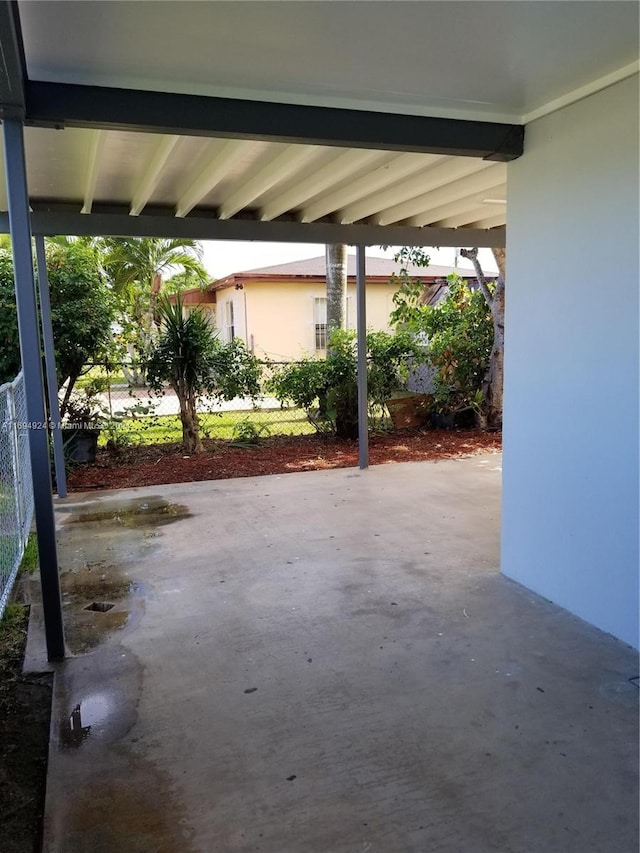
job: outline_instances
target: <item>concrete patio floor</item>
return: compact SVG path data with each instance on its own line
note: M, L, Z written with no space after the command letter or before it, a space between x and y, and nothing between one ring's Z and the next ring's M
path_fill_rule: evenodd
M56 504L68 643L75 655L56 666L44 842L45 853L210 853L214 851L278 853L573 853L635 853L638 849L638 689L629 679L637 675L637 653L499 574L500 455L432 463L412 463L190 484L76 496ZM29 666L43 670L37 611L30 631ZM114 604L108 612L83 609L90 604Z

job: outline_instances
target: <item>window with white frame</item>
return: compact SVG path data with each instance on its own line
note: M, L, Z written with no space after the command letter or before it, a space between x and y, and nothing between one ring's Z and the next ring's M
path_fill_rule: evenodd
M235 336L234 313L234 304L232 300L230 300L225 303L225 333L227 342L232 342Z
M314 299L314 320L315 342L315 350L326 350L327 340L327 301L325 297L318 297Z

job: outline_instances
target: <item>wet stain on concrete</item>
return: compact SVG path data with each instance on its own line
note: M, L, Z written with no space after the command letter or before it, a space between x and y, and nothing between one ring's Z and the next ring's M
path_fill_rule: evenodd
M62 749L79 747L85 744L87 749L100 748L120 740L128 734L137 720L137 708L142 689L143 669L134 654L119 644L102 648L92 655L79 658L67 659L56 680L56 697L58 744Z
M59 561L62 570L61 585L67 644L70 654L82 654L88 652L113 635L136 625L144 609L144 601L150 591L130 577L129 569L160 545L158 528L191 516L187 506L167 501L163 496L156 495L143 498L68 503L57 507L64 520L58 532Z
M112 634L137 624L144 610L145 586L134 581L117 566L88 566L81 570L66 572L60 576L67 647L72 654L82 654L94 648ZM92 604L114 604L109 610L88 609Z
M191 515L187 507L183 505L169 502L159 496L151 496L143 500L137 499L100 502L96 509L84 509L82 505L75 504L60 507L60 511L70 513L66 523L78 523L87 524L92 523L111 524L127 528L151 527L170 524Z
M61 576L61 589L63 597L67 599L70 604L82 607L84 602L91 603L91 600L116 600L124 598L132 592L134 585L130 578L118 567L106 565L87 565L83 570L64 572Z
M56 676L55 716L52 722L52 746L56 783L48 793L46 825L47 850L81 853L91 849L95 853L191 853L194 831L187 821L179 792L168 774L151 762L135 730L144 672L134 654L118 640L135 627L144 612L145 600L154 592L135 578L136 565L160 547L163 533L156 529L189 516L188 508L157 497L128 501L94 501L58 507L63 519L58 529L59 558L66 638L71 657L67 658Z
M137 709L145 673L136 656L121 645L103 646L92 655L67 660L56 678L56 717L54 739L57 786L49 791L47 812L49 849L73 853L157 853L192 853L193 829L186 819L179 793L167 775L148 759L133 733L137 720Z
M109 755L104 757L103 772L91 779L90 790L86 788L70 796L64 815L63 844L58 848L66 853L152 853L192 853L194 831L185 817L177 795L172 789L165 775L147 761L129 756L124 759Z
M131 694L131 677L127 677L126 662L124 662L125 669L113 680L100 685L92 685L78 694L76 702L66 703L66 715L59 720L59 743L61 748L68 749L79 748L85 744L93 746L99 743L110 743L119 740L129 732L137 719L137 695L139 691L136 684ZM127 681L127 691L123 688Z

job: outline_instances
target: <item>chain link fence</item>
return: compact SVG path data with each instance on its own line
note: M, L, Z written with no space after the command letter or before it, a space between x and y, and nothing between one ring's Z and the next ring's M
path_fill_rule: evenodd
M23 376L21 372L13 382L0 386L0 618L4 611L13 586L27 541L33 515L33 496L27 423L26 401Z
M91 420L100 430L99 444L114 450L161 443L179 443L182 439L179 399L169 386L157 392L146 385L142 370L133 362L92 364L89 369L77 382L64 420L69 421L72 409L84 412L76 419L81 422ZM201 436L205 438L242 441L277 436L311 435L324 426L310 419L304 409L282 403L265 391L256 399L240 397L227 401L216 397L199 397L198 414ZM385 404L370 402L369 419L370 429L377 430L421 425L424 421L423 412L416 415L408 411L414 405L402 400L387 400ZM418 377L416 369L407 358L410 374L406 393L425 397L428 393L423 376ZM268 388L270 378L284 367L302 362L269 362L260 362L262 389ZM432 385L432 370L426 378Z
M76 407L88 403L100 427L100 445L130 446L182 441L178 398L170 387L166 387L159 393L149 388L134 364L95 364L77 383L73 395ZM315 430L303 410L292 406L282 406L276 398L266 393L254 399L241 397L230 400L202 397L197 401L201 436L214 439L235 439L251 434L260 437L312 434ZM262 365L262 379L264 383L276 365L270 362Z

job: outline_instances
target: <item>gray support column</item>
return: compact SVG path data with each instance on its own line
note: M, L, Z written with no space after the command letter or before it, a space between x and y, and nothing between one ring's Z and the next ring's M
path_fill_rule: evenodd
M46 420L39 326L32 256L29 207L22 121L4 118L3 124L4 160L13 255L20 346L25 387L27 416L30 423L29 440L34 496L34 501L48 660L62 659L65 654L64 638L51 483L48 434L44 426Z
M52 435L57 491L59 497L64 499L67 495L66 478L62 434L61 430L54 345L51 316L50 294L46 262L44 238L38 235L34 239L36 251L42 332L44 349L47 389L49 402L50 428Z
M367 383L367 355L366 332L366 275L365 246L357 245L356 250L357 274L356 284L357 300L357 351L358 373L358 431L359 465L360 469L365 469L369 466Z

